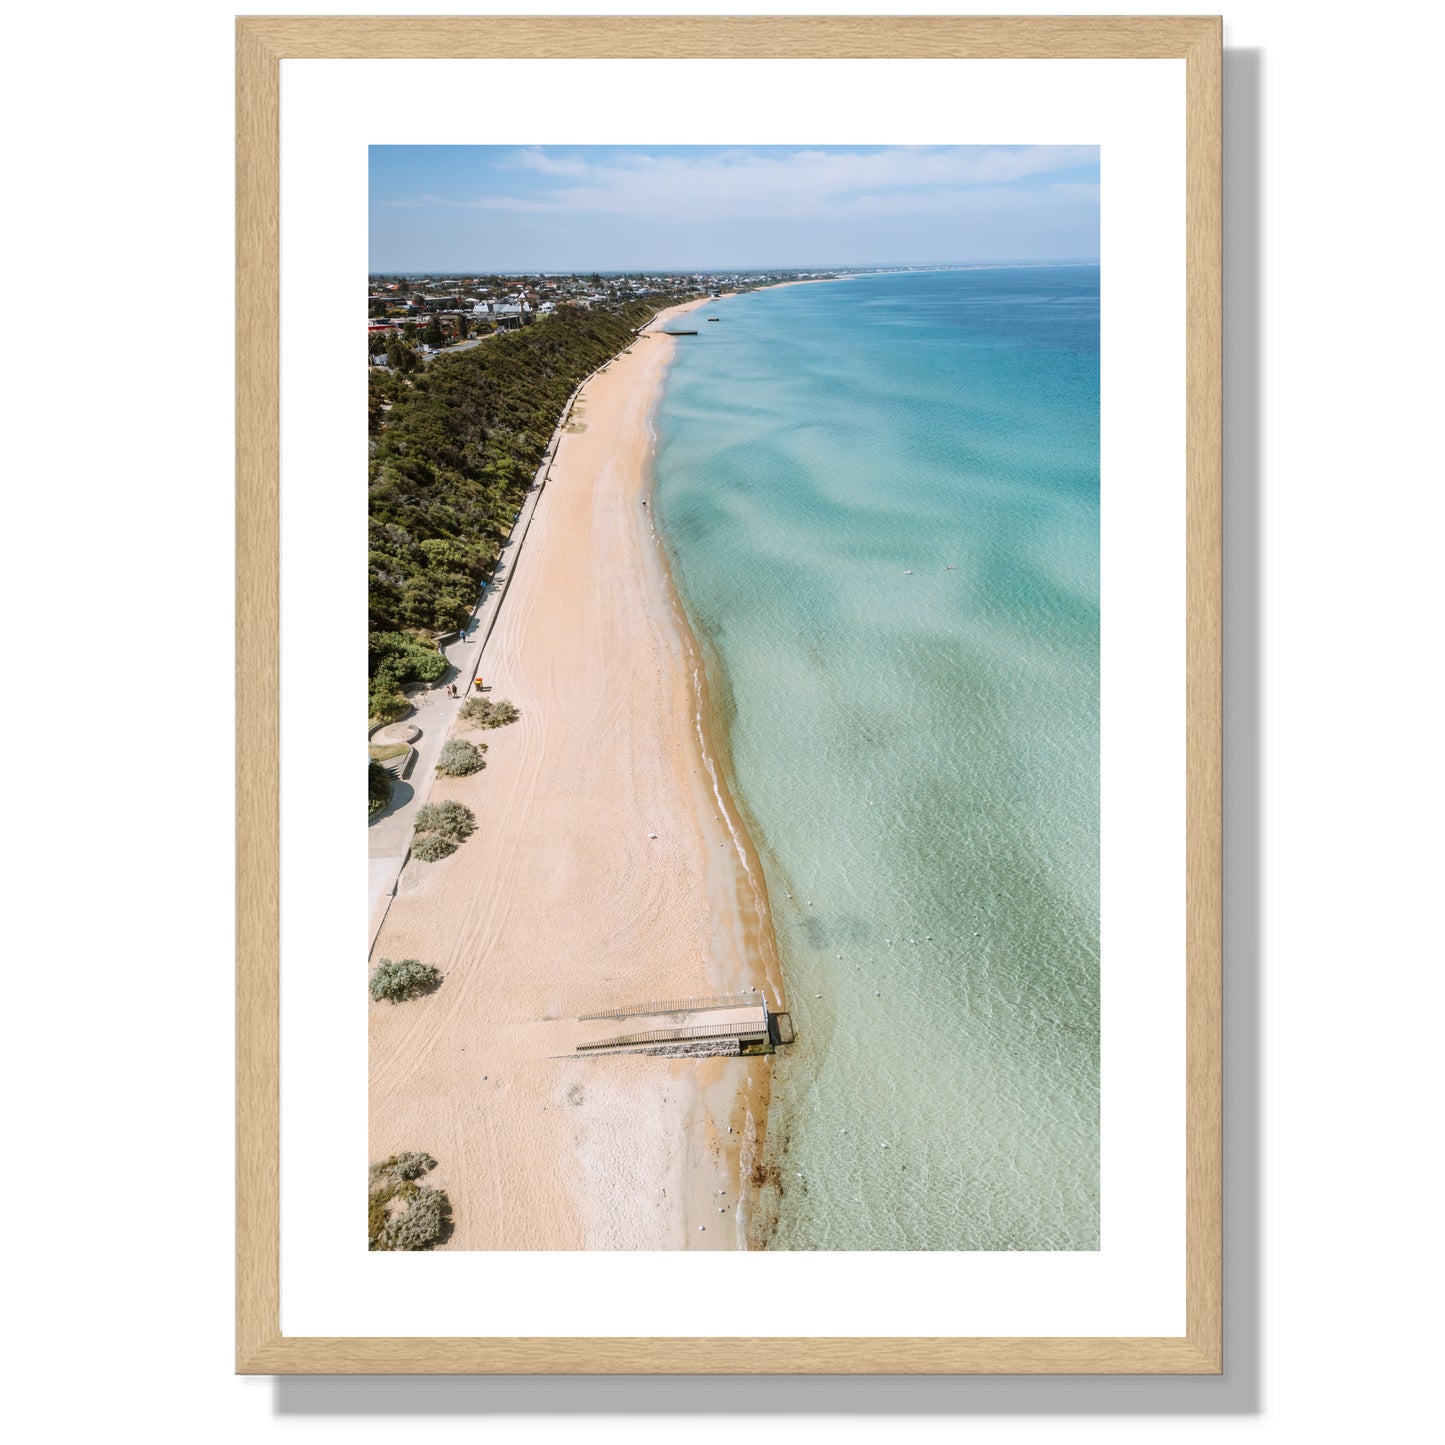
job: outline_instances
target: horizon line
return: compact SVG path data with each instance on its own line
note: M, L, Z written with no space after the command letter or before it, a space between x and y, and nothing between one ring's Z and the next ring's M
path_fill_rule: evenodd
M617 276L676 273L704 275L732 272L736 274L757 274L788 271L871 271L875 272L924 271L986 267L998 268L1073 265L1100 265L1100 257L1049 257L1022 260L985 258L967 261L940 261L925 263L842 263L830 265L803 264L730 267L726 266L665 266L604 268L595 266L535 269L527 268L416 268L405 270L394 268L369 269L368 276L433 276L528 275L551 276L584 275Z

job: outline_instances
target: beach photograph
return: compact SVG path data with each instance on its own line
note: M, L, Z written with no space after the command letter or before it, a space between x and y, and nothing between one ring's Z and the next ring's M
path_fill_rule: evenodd
M1091 146L817 146L371 146L367 278L368 604L368 1249L373 1250L1098 1251L1100 1244L1100 150Z

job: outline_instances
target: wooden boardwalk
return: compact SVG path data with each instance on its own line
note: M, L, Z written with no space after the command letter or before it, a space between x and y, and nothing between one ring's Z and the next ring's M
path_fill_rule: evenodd
M732 1038L742 1043L765 1041L768 1036L766 1018L753 1025L746 1025L736 1022L695 1025L650 1030L639 1033L577 1044L577 1052L605 1049L636 1047L656 1044Z
M756 1007L764 1001L760 994L735 994L710 997L692 997L680 999L654 1000L578 1016L579 1021L588 1021L643 1016L652 1016L739 1007Z
M595 1027L580 1029L573 1039L573 1053L599 1054L632 1050L655 1053L668 1052L673 1045L678 1052L686 1052L689 1045L731 1045L703 1052L737 1052L758 1044L771 1053L773 1045L792 1042L795 1036L790 1014L772 1011L764 994L754 993L648 1001L578 1016L577 1023ZM637 1019L632 1032L616 1035L595 1026L619 1019Z

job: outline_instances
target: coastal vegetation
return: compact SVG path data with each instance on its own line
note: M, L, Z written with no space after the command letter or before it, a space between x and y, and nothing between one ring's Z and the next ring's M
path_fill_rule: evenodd
M422 833L416 835L412 845L411 856L423 862L441 861L455 852L459 844L443 835L435 833Z
M656 308L638 300L611 312L560 313L546 323L497 336L470 351L446 354L410 371L370 371L369 558L370 673L369 717L383 722L405 714L404 685L440 679L447 665L431 640L465 623L491 570L569 396L582 380L620 350Z
M440 775L452 777L468 776L482 769L486 765L481 753L486 752L486 744L475 744L462 739L447 739L442 748L435 769Z
M419 1178L436 1167L436 1160L426 1153L410 1152L392 1156L370 1166L368 1177L368 1248L376 1252L428 1250L443 1240L450 1231L450 1203L444 1191L418 1183Z
M484 696L467 697L460 710L460 718L462 722L476 728L490 729L510 724L520 717L520 710L510 701L500 699L495 701Z
M368 637L369 691L369 717L376 722L394 722L410 709L401 689L410 684L436 682L446 673L448 665L444 656L434 644L403 631L371 632Z
M373 816L385 808L390 800L390 775L377 759L371 757L369 761L368 780L368 816Z
M425 862L438 861L451 855L457 848L476 828L475 814L466 806L453 800L424 804L415 816L412 856Z
M415 959L392 960L382 957L369 978L369 991L373 999L394 1004L433 990L440 982L440 974L434 966L422 963Z
M414 824L416 832L435 832L459 842L464 840L475 830L475 816L471 809L453 800L423 804L416 816Z

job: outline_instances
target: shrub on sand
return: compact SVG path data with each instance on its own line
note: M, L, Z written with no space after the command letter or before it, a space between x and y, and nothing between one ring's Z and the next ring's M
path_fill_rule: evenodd
M424 1153L406 1153L370 1166L368 1182L368 1248L376 1252L427 1250L444 1238L450 1224L450 1204L445 1192L419 1184L415 1180L435 1166L436 1160Z
M424 804L417 812L413 826L417 833L433 832L458 842L465 840L475 829L476 823L475 815L470 808L456 801L449 800L441 802Z
M369 1181L373 1186L384 1181L398 1182L413 1180L436 1167L436 1159L423 1152L405 1152L369 1165Z
M436 765L436 771L444 776L457 777L467 776L483 768L485 764L481 755L486 745L478 745L459 739L449 739L443 746Z
M436 968L413 959L394 961L382 957L369 979L369 992L376 1001L388 1001L394 1004L435 988L440 981L440 976Z
M450 1219L449 1200L444 1192L413 1183L397 1185L383 1197L370 1195L368 1212L369 1248L375 1252L428 1250L439 1242Z
M514 704L506 700L493 700L484 696L471 696L466 699L460 711L462 721L476 728L494 728L510 724L519 718L521 714Z
M439 861L449 856L457 850L457 844L451 840L436 833L423 833L416 836L413 842L411 852L413 857L425 862Z

